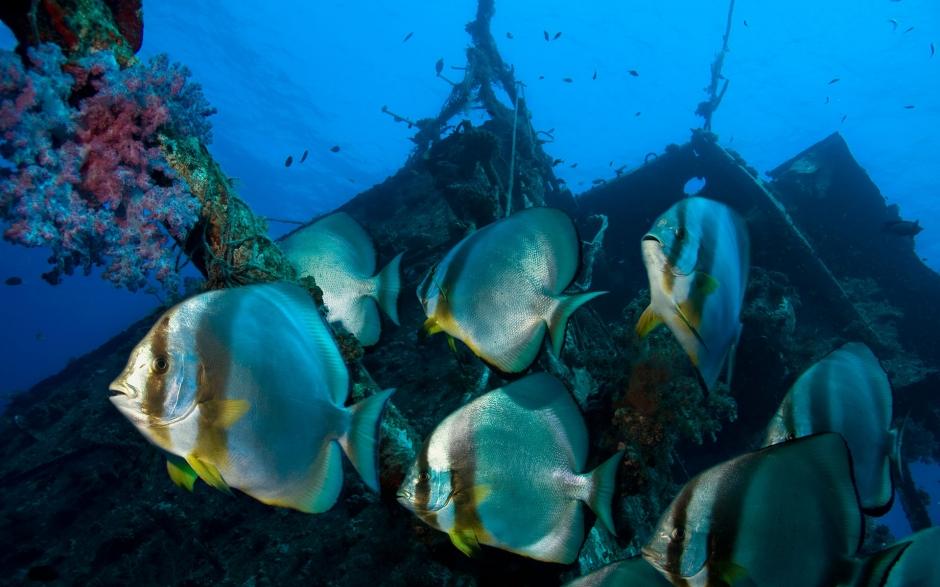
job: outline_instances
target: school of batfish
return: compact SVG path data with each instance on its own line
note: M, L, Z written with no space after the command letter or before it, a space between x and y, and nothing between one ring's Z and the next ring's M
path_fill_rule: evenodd
M382 391L347 407L351 379L332 331L341 328L369 347L381 340L381 311L397 325L401 253L376 274L376 250L366 231L349 215L336 212L284 238L282 248L301 276L311 276L324 293L322 310L304 288L284 282L200 293L166 311L132 352L125 369L111 384L111 402L165 456L171 481L192 491L196 478L224 492L237 489L266 504L315 513L329 510L341 495L343 452L368 488L378 492L378 427L393 390ZM865 515L883 515L892 505L901 432L892 427L892 390L876 356L862 343L847 343L806 370L792 386L767 427L764 447L710 468L689 481L666 510L640 556L608 565L570 584L586 586L825 586L940 585L940 529L932 527L867 558L859 555ZM398 502L430 527L447 533L457 549L472 557L486 545L542 561L569 564L576 560L589 528L584 515L590 509L603 531L616 533L612 504L622 452L593 459L600 465L588 468L588 429L577 404L562 381L544 372L530 372L461 406L439 423L424 443L397 493ZM569 292L580 265L580 241L570 216L553 208L528 208L476 230L455 244L425 275L416 293L427 318L418 336L444 333L452 349L459 340L486 364L505 376L529 372L544 346L560 360L568 320L579 307L606 292ZM664 323L687 354L706 392L717 387L722 372L730 385L749 268L749 238L744 220L726 205L700 196L680 200L657 219L639 243L650 286L650 303L635 328L640 337Z

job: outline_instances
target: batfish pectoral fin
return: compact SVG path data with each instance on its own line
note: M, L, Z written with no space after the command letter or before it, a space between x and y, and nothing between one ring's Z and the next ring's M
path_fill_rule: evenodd
M457 353L457 349L454 337L449 335L447 337L448 346L452 352L456 354Z
M434 317L429 317L418 331L418 337L420 340L429 336L443 332L443 330Z
M719 284L718 280L708 273L697 271L696 274L696 288L698 293L703 296L713 293L719 288Z
M476 557L481 553L481 549L475 533L471 528L459 529L454 528L448 534L453 544L464 554L469 557Z
M201 479L209 485L222 492L231 495L231 490L216 466L192 454L185 459L187 464L195 473Z
M721 566L719 574L726 584L733 587L741 587L756 586L756 583L750 578L747 569L730 561Z
M246 414L250 407L250 402L244 400L218 399L200 403L200 413L215 426L225 429L229 428L242 418Z
M195 481L198 476L196 473L185 460L175 455L168 456L166 465L169 476L173 483L179 487L184 488L191 492L193 491Z
M639 338L644 338L645 337L658 327L663 324L663 320L653 309L652 305L649 305L640 316L636 326L636 332Z

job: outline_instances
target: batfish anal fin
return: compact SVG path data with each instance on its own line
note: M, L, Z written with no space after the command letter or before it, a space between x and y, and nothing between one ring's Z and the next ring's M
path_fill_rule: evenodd
M217 399L200 403L200 413L213 424L221 428L225 429L229 428L242 418L250 408L250 403L246 400Z
M464 554L469 557L476 557L481 553L481 549L475 533L472 529L455 529L451 530L448 534L453 544Z
M454 337L449 335L448 334L447 339L448 345L451 351L455 354L457 353L457 349Z
M198 476L189 464L183 459L174 455L170 455L167 459L166 465L169 476L173 483L179 487L184 488L191 492L193 491L195 481Z
M651 305L649 305L640 316L636 326L636 332L639 338L644 338L658 327L663 324L662 318L656 313Z
M193 454L186 458L186 462L189 466L196 474L201 479L209 485L222 492L231 495L231 490L216 466L201 459Z

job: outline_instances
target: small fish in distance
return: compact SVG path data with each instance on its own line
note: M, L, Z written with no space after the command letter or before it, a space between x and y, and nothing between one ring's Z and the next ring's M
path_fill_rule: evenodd
M909 104L904 106L904 109L909 109L907 110L915 109L915 105L911 104Z
M550 36L548 32L549 31L543 31L544 40L547 42L550 41Z
M564 160L559 158L557 158L553 160L552 165L554 167L560 164L564 163Z
M569 77L567 77L562 79L562 81L566 83L572 83L573 81L573 79Z
M444 66L444 62L443 58L441 58L436 62L435 66L435 70L437 75L438 75L439 77L443 70Z
M510 32L506 32L506 37L509 39L514 39L514 37L512 33Z
M639 74L637 70L633 69L632 69L628 71L629 75L633 76L634 77L639 77Z
M916 27L912 26L905 29L904 33L908 33L913 31L915 28Z
M750 26L748 25L748 21L746 19L744 20L743 21L743 25L746 27Z
M596 80L597 78L597 70L595 69L593 73L592 80Z
M538 78L540 80L544 80L545 78L545 76L543 75L539 75Z
M840 80L840 78L836 77L837 78L832 78L828 83L827 85L832 85L839 82Z
M560 38L562 34L562 32L558 32L554 35L553 40L556 40Z
M572 168L577 168L578 164L577 162L570 164L571 169Z
M285 161L284 165L286 166L284 167L290 167L293 162L293 158L292 156L288 156Z
M410 32L406 34L402 40L402 43L406 42L413 36L413 32Z
M22 284L23 282L22 278L18 276L11 276L6 279L4 283L8 286L17 286Z
M847 117L847 115L843 115L841 118L840 123L844 123L846 121Z
M336 153L340 152L341 148L339 147L341 146L335 145L329 149L332 153Z
M640 117L642 113L641 111L636 111L634 115L636 117Z
M922 232L923 228L919 223L919 219L913 222L905 220L891 220L893 221L888 221L883 224L882 231L885 232L901 236L914 236Z
M305 150L299 162L300 164L304 163L308 156L309 152L309 150Z
M931 59L935 54L935 47L934 43L931 42L929 45L929 50Z
M889 19L888 22L891 24L893 32L894 31L896 31L898 27L898 23L897 20L893 19Z

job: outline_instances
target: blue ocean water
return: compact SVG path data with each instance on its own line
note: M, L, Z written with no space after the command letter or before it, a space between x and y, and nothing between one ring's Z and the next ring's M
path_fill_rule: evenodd
M411 119L435 115L451 87L433 74L436 61L444 59L444 77L460 78L468 38L462 29L474 14L475 2L247 3L149 0L144 3L145 27L142 57L163 53L188 66L219 114L213 117L212 153L229 175L236 177L240 195L262 216L302 221L332 209L397 171L412 150L412 131L382 112L383 106ZM940 59L931 48L940 44L940 13L932 0L737 2L725 72L730 89L713 122L720 144L735 149L762 173L837 130L889 202L900 204L902 217L919 220L926 230L915 238L919 256L940 271L940 183L936 171L936 154L940 149ZM498 2L493 32L505 61L514 65L537 129L555 129L547 153L565 161L555 171L577 193L589 189L596 178L612 179L616 167L634 168L669 143L684 143L701 121L694 115L725 25L726 1L584 2ZM155 296L116 289L97 275L69 277L53 288L41 280L47 252L0 243L0 279L21 276L22 286L0 286L0 373L0 399L26 389L159 306ZM935 468L914 464L914 473L923 487L936 487L940 476ZM897 509L887 518L898 533L904 533L905 517ZM12 34L0 29L0 47L13 47ZM272 233L278 236L292 227L272 220ZM929 509L934 520L940 519L940 505L934 497ZM303 166L295 162L306 149L311 154ZM283 165L289 154L296 164Z
M212 152L227 173L237 178L241 196L261 215L302 221L331 209L398 170L412 148L411 131L381 112L382 106L414 119L436 114L451 87L433 74L435 62L443 57L446 76L460 77L468 38L462 28L474 15L475 3L463 0L445 3L403 2L251 4L215 1L193 2L145 1L144 57L164 52L188 66L215 108ZM940 44L940 14L929 0L867 2L798 0L784 3L737 2L725 72L731 86L713 122L721 143L739 151L758 171L766 171L832 132L839 131L889 202L900 204L904 218L919 219L926 230L916 238L917 250L933 268L940 268L940 182L935 171L935 154L940 146L940 57L930 57L930 43ZM700 121L694 115L725 26L727 3L722 1L616 2L577 3L550 0L499 3L492 30L506 62L514 65L538 129L556 129L546 152L567 162L555 169L575 193L589 189L594 178L611 178L616 167L635 167L670 143L683 143ZM0 243L0 276L22 276L22 286L0 288L2 368L1 396L27 388L157 306L154 297L117 290L96 277L72 277L53 289L38 278L45 269L45 252L12 246ZM284 158L310 151L306 164L284 168ZM0 30L0 46L12 47L12 35ZM290 226L272 223L272 232L281 233ZM563 34L547 43L542 32Z

